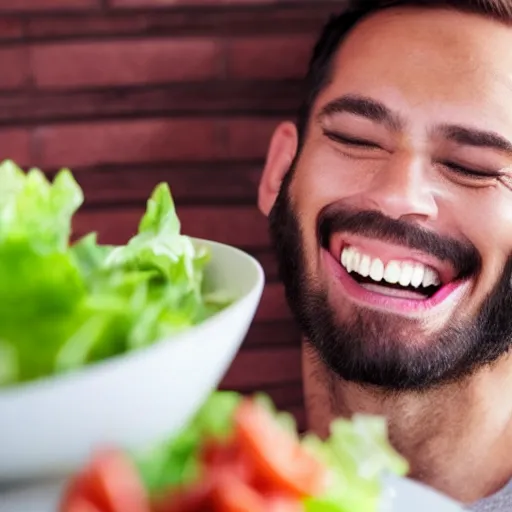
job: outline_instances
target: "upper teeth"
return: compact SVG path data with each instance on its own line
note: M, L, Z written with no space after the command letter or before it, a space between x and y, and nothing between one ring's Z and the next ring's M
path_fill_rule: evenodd
M411 286L417 288L420 286L426 287L433 286L438 286L441 282L438 274L435 270L420 263L403 262L395 260L390 261L385 265L381 260L362 253L352 247L345 247L342 252L341 257L341 263L349 273L354 271L364 277L369 277L374 281L379 282L383 280L391 284L399 284L404 287Z

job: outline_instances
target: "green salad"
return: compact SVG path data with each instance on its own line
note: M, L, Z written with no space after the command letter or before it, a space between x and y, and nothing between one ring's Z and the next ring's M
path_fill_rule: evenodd
M404 476L408 471L408 464L392 447L388 439L386 420L380 417L357 415L350 420L338 419L332 423L330 436L325 440L311 434L300 437L292 415L277 411L267 395L258 395L248 398L237 393L217 391L213 393L185 428L175 436L145 451L133 454L114 446L98 449L91 458L70 480L62 496L61 512L169 512L377 512L382 502L382 478L386 473Z
M157 186L148 201L136 235L123 246L100 245L94 232L73 243L71 239L73 217L84 201L83 192L68 169L62 169L51 183L39 168L25 172L10 160L0 164L0 387L6 387L69 371L147 346L201 322L228 305L230 301L220 293L205 294L203 283L204 271L210 256L206 249L195 247L191 239L183 235L169 187L164 183Z

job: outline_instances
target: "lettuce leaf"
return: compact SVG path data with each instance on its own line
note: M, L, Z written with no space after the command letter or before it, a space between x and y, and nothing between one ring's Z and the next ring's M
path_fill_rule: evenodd
M152 270L168 279L190 288L199 293L202 275L200 271L208 261L208 254L202 249L196 250L190 238L180 234L181 227L175 208L168 185L162 182L155 190L147 205L147 210L140 223L138 235L131 239L126 246L116 248L108 257L105 263L111 268L120 267L130 269L134 268Z
M181 233L181 226L168 185L164 183L156 187L147 204L147 209L140 222L138 233L125 245L117 247L99 244L95 233L90 233L74 244L70 240L73 217L84 200L83 192L68 169L61 170L51 183L39 169L32 169L26 173L10 160L0 165L0 351L4 357L0 366L0 386L8 386L64 372L74 371L84 366L142 348L197 324L229 305L231 300L221 293L207 295L203 289L204 271L210 259L209 252Z
M35 168L26 174L10 160L0 165L0 343L3 357L0 373L0 386L20 381L31 380L45 375L52 371L56 350L73 332L81 318L79 305L85 292L85 285L79 272L67 251L67 242L71 229L71 218L83 199L82 192L68 171L63 171L51 185L40 171Z
M31 247L36 250L44 252L58 251L63 253L67 250L71 226L72 217L83 202L83 193L68 169L60 171L54 182L50 183L40 169L32 169L26 174L11 161L6 161L0 167L0 241L4 242L15 239L29 239Z
M55 355L61 344L72 335L77 326L82 320L80 305L85 292L84 284L70 257L64 253L57 252L42 254L29 245L26 240L22 241L11 240L0 244L0 339L5 351L9 350L10 358L2 363L4 368L0 377L0 385L31 380L47 375L53 371Z
M305 502L305 512L377 512L382 489L381 485L382 478L387 472L402 476L408 472L408 463L394 449L389 442L386 418L363 415L355 415L352 420L338 419L331 424L331 434L327 440L323 441L311 434L302 439L303 445L327 465L332 470L333 482L326 495L308 498Z
M179 487L196 481L201 476L201 468L198 460L200 447L206 439L226 439L232 431L234 413L242 398L238 393L225 391L213 393L203 405L186 427L176 436L162 443L156 445L146 452L134 456L140 474L147 489L153 494L165 489Z

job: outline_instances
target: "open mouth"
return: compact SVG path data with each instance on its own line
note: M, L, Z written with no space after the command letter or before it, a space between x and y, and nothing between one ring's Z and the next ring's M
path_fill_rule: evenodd
M367 290L398 298L422 300L433 297L442 287L441 278L437 270L421 263L408 261L392 260L385 262L381 259L364 253L352 246L346 246L342 249L340 260L341 264L352 278L361 286Z
M375 308L407 315L424 312L433 308L450 297L454 300L462 296L467 287L469 280L458 274L453 264L446 260L440 260L425 253L402 246L390 244L379 240L354 235L335 233L324 247L327 260L345 295L358 303Z

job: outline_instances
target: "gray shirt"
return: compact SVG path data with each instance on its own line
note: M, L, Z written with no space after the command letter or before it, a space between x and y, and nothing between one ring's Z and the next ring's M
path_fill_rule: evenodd
M497 493L474 504L470 509L473 512L512 512L512 480L507 486Z

